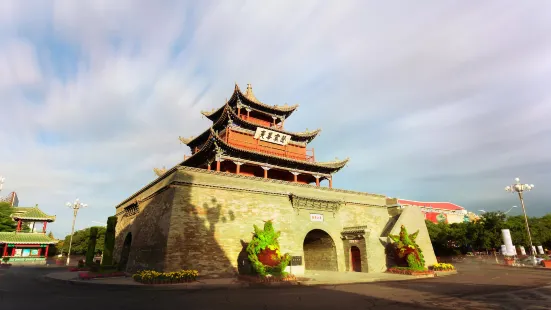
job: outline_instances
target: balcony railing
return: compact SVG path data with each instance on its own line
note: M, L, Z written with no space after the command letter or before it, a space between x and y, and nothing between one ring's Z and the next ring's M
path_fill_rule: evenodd
M283 128L282 124L275 124L275 126L273 122L266 121L251 117L247 117L247 115L241 114L240 117L244 120L248 121L252 123L257 124L262 126L276 129L283 130Z
M44 256L38 257L37 256L33 257L25 257L9 256L5 256L1 258L2 262L7 263L27 262L39 262L46 261L46 259Z
M253 143L234 138L230 138L227 142L231 145L246 149L255 151L266 154L298 160L310 162L315 162L314 149L307 150L303 153L296 152L274 148L269 146L261 145L257 143Z

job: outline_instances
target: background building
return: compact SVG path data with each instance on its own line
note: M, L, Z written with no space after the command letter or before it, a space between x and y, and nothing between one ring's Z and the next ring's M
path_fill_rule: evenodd
M8 196L4 197L0 197L0 202L6 202L10 204L10 206L14 207L18 207L19 200L18 199L16 192L11 192Z
M469 212L462 207L458 205L448 202L422 202L410 200L398 199L398 203L404 207L411 206L415 206L419 207L425 216L425 220L429 220L434 223L438 223L442 222L450 224L453 223L470 222L475 218L471 212Z

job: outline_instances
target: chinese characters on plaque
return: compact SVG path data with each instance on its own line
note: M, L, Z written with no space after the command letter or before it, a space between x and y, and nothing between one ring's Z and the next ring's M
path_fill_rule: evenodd
M284 134L266 129L258 127L254 136L255 139L259 139L263 141L264 141L281 145L287 145L291 138L291 136L286 134Z
M324 218L323 220L323 214L310 214L310 220L316 222L323 222Z

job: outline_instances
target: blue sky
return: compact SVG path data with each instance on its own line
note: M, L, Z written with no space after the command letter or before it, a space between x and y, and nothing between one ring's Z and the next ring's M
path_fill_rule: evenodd
M79 214L77 229L88 227L114 213L114 206L155 177L152 168L177 164L189 150L178 142L178 136L197 135L210 125L199 113L222 105L237 81L243 88L251 82L257 98L269 104L300 103L300 109L286 123L288 130L322 129L321 135L312 143L318 160L351 157L351 163L333 178L335 187L424 201L450 201L472 210L506 210L519 201L502 189L516 177L537 187L525 197L529 215L543 215L549 211L547 188L551 182L551 87L551 3L540 1L429 1L422 5L408 1L200 1L18 1L4 0L0 5L0 102L2 116L0 174L6 178L3 195L16 190L22 206L38 204L48 213L58 215L52 230L58 238L70 232L72 213L64 204L78 197L90 206Z

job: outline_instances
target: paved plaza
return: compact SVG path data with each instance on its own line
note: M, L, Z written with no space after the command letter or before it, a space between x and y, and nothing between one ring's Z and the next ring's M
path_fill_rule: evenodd
M0 303L3 309L22 309L22 304L39 304L42 310L65 308L68 304L80 310L95 309L172 309L176 308L195 309L351 309L545 309L551 309L551 270L519 269L472 262L458 264L459 275L403 281L386 281L360 284L227 289L201 290L146 290L130 287L113 288L100 285L86 286L72 285L67 282L47 280L44 275L61 270L53 268L14 268L0 271Z

